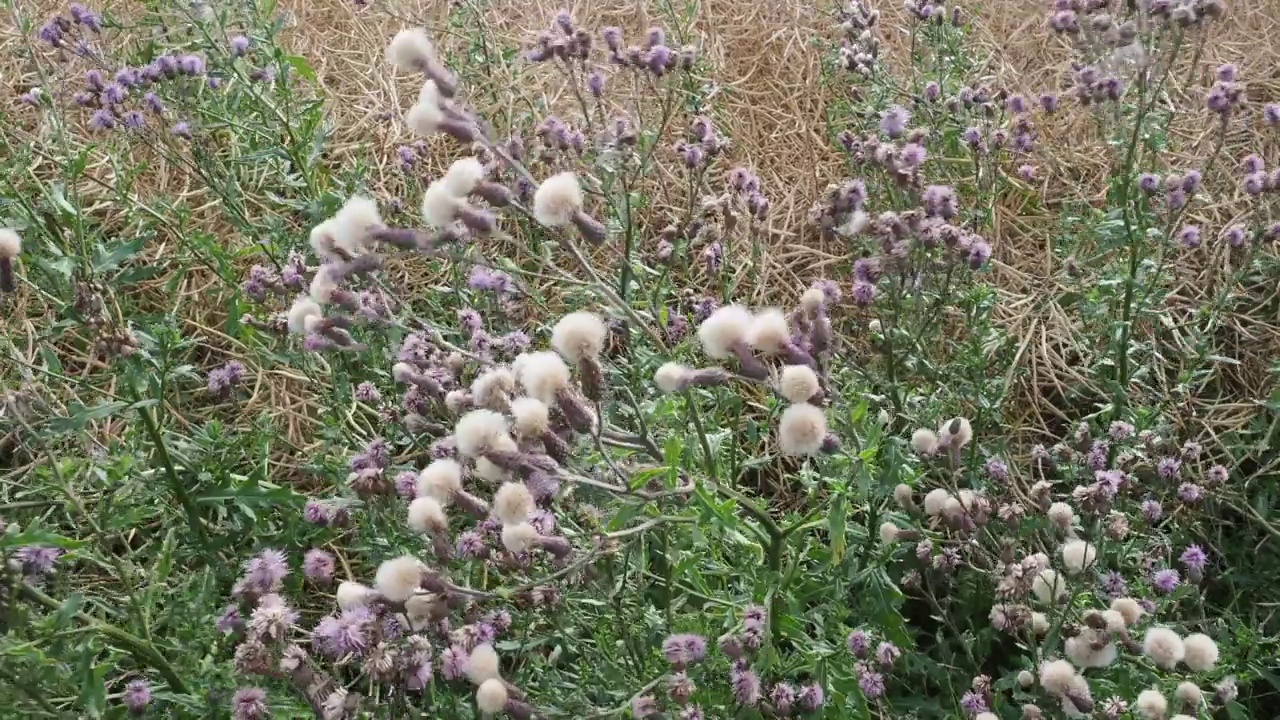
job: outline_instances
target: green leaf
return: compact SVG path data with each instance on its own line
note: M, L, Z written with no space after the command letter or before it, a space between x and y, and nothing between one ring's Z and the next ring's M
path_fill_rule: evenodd
M314 71L308 63L303 57L295 55L287 55L284 59L297 73L310 82L315 82L317 77Z
M840 563L847 546L846 529L845 525L847 510L847 501L843 495L837 495L832 505L828 519L828 533L830 537L831 565L836 565Z

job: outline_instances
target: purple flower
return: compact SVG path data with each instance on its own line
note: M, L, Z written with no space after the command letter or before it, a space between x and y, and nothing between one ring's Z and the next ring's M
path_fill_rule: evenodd
M128 97L128 90L122 85L113 81L103 89L100 96L104 105L114 105L122 103Z
M934 185L926 187L922 197L924 207L927 215L947 219L954 217L958 212L958 202L954 189L948 186Z
M73 3L68 8L69 12L72 16L73 21L96 33L101 29L99 17L94 13L78 3Z
M1162 506L1157 500L1148 498L1144 500L1141 507L1143 515L1148 522L1153 524L1159 520L1163 514Z
M795 688L787 683L783 682L775 685L770 692L770 700L774 710L779 715L785 716L790 714L797 695Z
M105 86L103 75L101 71L96 69L91 69L85 73L85 84L88 89L95 92L101 92Z
M1216 485L1224 483L1229 479L1229 472L1226 467L1220 464L1216 464L1209 469L1206 475L1206 482L1211 485Z
M468 288L477 291L487 291L502 294L510 291L512 283L511 278L505 273L477 265L472 267L468 279Z
M716 241L709 244L703 251L702 257L709 273L716 273L719 271L723 256L723 248L720 242Z
M859 307L865 307L871 304L874 299L876 293L875 286L870 283L860 279L855 279L852 285L852 290L851 294L854 301Z
M640 695L635 697L631 701L631 711L632 717L636 720L644 720L649 717L658 713L657 705L653 697L648 695Z
M469 655L465 648L458 646L450 646L441 652L439 659L442 676L447 680L456 680L465 678L469 663Z
M1237 67L1233 64L1228 63L1219 66L1215 72L1216 79L1221 82L1231 82L1235 81L1237 73Z
M1195 194L1200 188L1202 180L1202 174L1197 170L1193 169L1188 171L1183 175L1182 182L1182 189L1189 194Z
M188 55L181 57L178 61L178 67L181 73L188 75L198 75L204 72L205 65L203 59L196 55Z
M854 657L861 658L865 658L869 652L870 646L870 640L866 632L859 629L850 632L847 639L847 646L849 651Z
M1106 595L1113 598L1123 596L1127 588L1127 584L1121 574L1116 571L1109 571L1100 578L1100 585Z
M227 606L215 622L215 631L225 634L230 634L238 631L243 628L243 621L238 606L233 604Z
M760 701L761 688L759 678L753 670L744 667L740 668L735 667L731 674L731 679L735 701L742 706L754 706Z
M815 712L821 708L824 702L824 689L818 682L802 687L798 693L797 701L803 711L808 712Z
M209 372L207 380L207 389L210 394L219 397L225 397L240 382L243 372L243 366L237 361L231 360L224 365Z
M898 138L904 133L907 124L910 120L910 113L904 108L900 106L895 106L882 113L879 126L881 132L890 138Z
M982 695L972 691L968 691L961 697L960 706L969 717L973 717L989 710L985 699Z
M407 500L413 500L416 496L416 485L417 477L415 473L411 471L405 471L397 474L394 483L398 495Z
M355 399L360 402L371 405L377 404L381 399L380 391L371 383L366 381L360 383L357 387L354 393Z
M1186 503L1194 503L1201 499L1202 495L1200 487L1193 483L1187 482L1181 484L1178 489L1178 495L1179 499Z
M587 87L593 97L600 98L603 93L605 82L604 76L599 71L592 71L587 77L586 81Z
M662 649L663 656L668 662L677 667L683 667L700 662L705 656L707 647L705 638L695 634L674 634L667 637L663 642Z
M1268 176L1265 172L1258 171L1247 175L1244 179L1242 185L1244 190L1247 194L1254 195L1260 194L1266 190L1270 184Z
M238 584L242 591L250 591L260 595L278 591L282 585L283 580L289 573L286 557L282 551L271 549L266 549L243 564L245 575Z
M270 716L270 711L265 702L266 692L257 688L241 688L233 695L231 711L233 720L262 720Z
M317 652L332 659L338 659L350 654L359 654L365 651L370 643L369 632L373 629L374 619L367 607L356 607L344 611L338 616L331 615L321 619L312 632L312 644Z
M238 35L230 39L229 44L232 54L237 57L245 55L249 49L250 43L249 39L242 35Z
M26 575L38 578L51 572L56 562L63 552L60 548L35 545L27 545L18 548L14 554L14 559L22 565L22 572Z
M1157 570L1152 576L1151 583L1153 588L1162 594L1168 594L1174 591L1180 582L1180 577L1177 571L1172 569Z
M1160 476L1165 479L1173 479L1177 477L1182 462L1180 458L1173 456L1168 456L1160 459L1157 463L1157 471Z
M937 101L941 93L941 89L938 83L934 81L929 81L924 88L923 94L926 101L932 103Z
M1016 94L1009 96L1006 100L1006 107L1010 113L1021 114L1026 111L1026 99L1021 95Z
M859 686L866 699L870 700L874 700L880 697L884 694L885 688L883 677L866 663L858 663L855 667L855 672Z
M92 130L99 131L109 130L115 127L115 119L113 115L109 110L103 109L99 109L92 114L89 121L89 126Z
M1280 103L1271 103L1264 106L1263 113L1263 117L1266 123L1273 126L1280 124Z
M971 270L979 270L987 261L991 254L991 248L989 244L984 241L979 239L975 239L970 246L968 252L968 263Z
M1194 225L1186 225L1178 232L1178 239L1186 249L1193 249L1199 247L1201 243L1200 229Z
M895 645L887 641L883 641L877 646L876 653L876 660L883 666L892 666L900 656L901 652Z
M149 686L145 680L133 680L128 683L122 697L124 704L128 711L134 714L140 714L144 712L151 699L151 692Z
M1180 561L1189 571L1198 571L1203 569L1207 561L1207 556L1204 550L1198 545L1192 544L1187 547L1180 556Z
M317 549L311 549L305 553L303 561L303 574L310 579L322 583L327 583L332 580L335 568L335 560L333 555L323 550Z
M457 540L455 549L456 553L460 558L473 559L478 559L486 556L486 550L483 538L480 533L473 531L467 531L459 535Z
M190 127L188 123L184 121L179 121L171 127L170 132L173 136L185 139L191 139L192 135Z

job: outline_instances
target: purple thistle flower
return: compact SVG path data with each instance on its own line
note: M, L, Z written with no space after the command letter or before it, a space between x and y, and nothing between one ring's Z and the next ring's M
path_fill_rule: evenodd
M532 345L529 336L523 331L516 330L508 333L500 337L497 342L498 348L504 353L513 357L526 350Z
M711 243L704 249L702 254L704 263L709 273L718 273L723 256L723 248L720 242L716 241Z
M1245 192L1250 195L1257 195L1267 190L1270 183L1268 175L1263 171L1251 173L1244 178L1242 185Z
M1234 82L1237 74L1237 67L1233 64L1228 63L1219 66L1215 72L1216 79L1221 82Z
M322 618L312 632L312 645L318 653L332 659L338 659L348 655L362 653L369 647L369 632L373 629L374 619L368 608L356 607L344 611L338 616L331 615Z
M1204 550L1198 545L1192 544L1185 549L1179 558L1181 563L1190 571L1199 571L1203 569L1207 561L1207 556Z
M947 219L954 217L958 212L957 198L954 189L948 186L933 185L926 188L922 196L923 204L927 215Z
M1261 157L1256 154L1249 154L1241 162L1242 167L1244 174L1249 174L1261 172L1265 169L1265 162Z
M145 680L133 680L128 683L123 694L123 701L125 706L128 711L134 714L140 714L144 712L151 699L151 692L149 686Z
M179 121L170 128L170 132L173 136L189 140L191 139L192 135L190 127L188 123L184 121Z
M646 695L640 695L633 698L630 703L632 717L636 720L644 720L649 717L658 714L656 702L652 696Z
M271 549L265 549L256 556L245 562L243 566L245 574L241 580L242 590L255 592L260 595L278 591L282 585L283 580L289 573L286 557L282 551Z
M302 566L304 577L320 583L327 583L332 580L335 568L335 559L333 555L323 550L317 549L311 549L305 553Z
M113 81L103 89L100 96L104 105L114 105L122 103L128 96L128 90L122 85Z
M1176 210L1182 208L1186 203L1186 193L1180 187L1169 191L1166 197L1166 205L1171 210Z
M198 75L203 73L205 68L204 60L200 57L196 55L187 55L182 57L178 61L178 66L180 73L188 75Z
M876 660L883 666L892 666L901 655L901 651L893 644L887 641L883 641L877 646L876 653Z
M371 383L366 381L360 383L357 387L354 393L355 399L360 402L371 405L375 405L380 402L381 398L380 391Z
M1154 572L1151 578L1152 587L1159 592L1166 595L1174 591L1180 582L1180 577L1177 571L1172 569L1164 569Z
M215 631L225 634L230 634L238 631L243 628L244 623L237 605L232 604L227 606L215 622Z
M109 110L103 109L99 109L92 114L89 121L89 126L92 130L99 131L109 130L115 127L115 118Z
M1182 463L1180 458L1173 456L1167 456L1160 459L1157 463L1157 471L1160 476L1165 479L1173 479L1177 477Z
M1162 506L1157 500L1149 498L1143 501L1141 508L1143 515L1148 522L1153 524L1159 520L1163 514Z
M1106 595L1113 598L1122 596L1126 593L1127 585L1122 575L1116 571L1109 571L1100 578L1100 585Z
M985 698L980 694L972 691L968 691L961 697L960 706L969 717L973 717L981 713L989 711Z
M22 572L26 575L38 578L50 573L59 557L63 554L63 550L59 548L35 545L27 545L18 548L14 553L14 558L22 567Z
M990 257L991 253L991 248L989 244L980 239L975 239L970 246L968 252L968 264L971 270L978 270L985 264Z
M882 675L874 670L867 663L858 663L855 667L855 672L859 686L866 699L871 700L877 699L885 693L885 685Z
M598 71L592 71L587 77L586 81L587 87L593 97L600 98L603 94L605 82L604 76Z
M233 56L240 57L246 54L250 46L250 42L248 38L242 35L238 35L230 39L229 46Z
M667 637L663 642L662 649L663 656L668 662L677 667L685 667L699 662L705 657L707 646L705 638L695 634L674 634Z
M104 77L101 71L97 69L91 69L85 73L85 86L90 90L96 92L101 92L105 87Z
M1210 468L1206 474L1206 482L1211 485L1216 485L1224 483L1229 479L1229 472L1226 467L1220 464L1216 464Z
M875 286L870 283L860 279L855 279L852 285L852 290L851 295L855 303L860 307L866 307L872 303L876 294Z
M803 711L808 712L815 712L821 708L824 702L825 693L823 688L819 683L814 683L801 688L797 697L797 701Z
M742 706L755 706L760 701L761 688L759 678L753 670L744 667L740 668L735 667L731 674L731 680L735 701Z
M1273 126L1280 124L1280 103L1271 103L1264 106L1263 113L1263 117L1266 123Z
M411 500L416 497L416 485L417 477L415 473L411 471L405 471L398 474L395 479L394 485L398 495L404 499Z
M1021 114L1026 111L1026 99L1021 95L1015 94L1010 96L1006 100L1006 107L1010 113Z
M1153 194L1160 188L1160 178L1156 175L1152 173L1143 173L1139 176L1138 183L1138 188L1148 195Z
M468 559L477 559L482 558L487 554L484 542L483 537L480 533L473 531L467 531L459 535L456 544L455 550L458 557Z
M503 294L511 290L512 282L510 276L503 272L479 266L473 266L468 276L468 287L475 291L485 291Z
M236 691L232 699L232 706L231 710L232 720L263 720L271 715L265 700L266 692L258 688L243 688Z
M929 81L926 85L923 92L924 98L931 103L936 102L939 98L941 93L941 89L938 83L934 81Z
M441 652L439 659L442 676L447 680L457 680L465 678L469 664L469 654L465 649L459 646L450 646Z
M1178 495L1179 499L1186 503L1193 503L1199 501L1202 496L1201 490L1199 486L1191 482L1181 483L1178 489Z
M865 658L869 652L870 646L870 640L866 632L859 629L850 632L847 639L847 646L850 653L857 658Z
M1189 194L1195 194L1200 188L1202 181L1202 173L1197 170L1193 169L1186 172L1183 176L1182 185L1182 189Z
M910 120L910 113L904 108L900 106L895 106L882 113L879 126L881 132L890 138L896 139L904 133L907 124Z
M1192 249L1199 247L1201 243L1200 227L1193 225L1186 225L1178 232L1178 239L1185 248Z

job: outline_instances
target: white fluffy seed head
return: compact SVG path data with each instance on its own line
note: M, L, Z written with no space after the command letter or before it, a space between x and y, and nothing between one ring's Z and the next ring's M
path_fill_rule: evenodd
M800 304L803 309L810 313L812 313L825 304L826 300L825 292L818 288L810 288L801 295Z
M448 505L462 488L462 466L456 461L449 458L436 459L422 470L418 477L416 488L418 497L426 497L431 498L443 505Z
M1109 666L1116 660L1118 653L1115 644L1110 642L1105 643L1101 648L1094 648L1091 643L1096 637L1097 631L1090 631L1068 639L1064 645L1065 655L1076 665L1082 668L1101 668Z
M518 379L529 395L543 402L549 406L555 403L556 391L569 386L570 370L558 354L548 351L529 353L518 366Z
M458 389L454 389L446 393L445 400L446 409L451 413L456 415L471 405L471 397L467 391Z
M1168 703L1165 697L1158 689L1147 689L1138 694L1134 706L1137 715L1146 720L1163 720L1168 710Z
M444 187L457 197L464 197L470 194L475 188L486 176L485 166L476 157L466 157L456 161L449 167L441 181Z
M501 467L484 457L477 459L475 465L474 476L479 480L492 484L506 481L509 477L508 472Z
M569 362L576 363L585 358L595 359L603 351L608 331L607 327L601 317L589 312L576 312L563 316L552 329L551 347Z
M455 220L460 201L440 180L429 185L423 196L422 207L422 214L425 222L432 228L441 229L448 227Z
M917 453L923 455L931 455L936 452L939 446L939 439L937 434L926 428L920 428L913 432L911 439L911 448Z
M1194 672L1204 672L1212 669L1219 657L1219 651L1215 641L1206 635L1199 633L1194 633L1183 639L1184 652L1183 661Z
M958 447L964 447L972 438L972 428L968 418L958 417L943 423L938 430L939 441L943 446L954 445Z
M476 404L482 407L495 410L503 409L507 404L507 398L514 393L516 386L516 379L514 373L506 367L497 367L478 376L473 382L471 388L471 394Z
M302 296L297 298L287 314L288 327L291 332L299 334L306 332L309 328L309 318L318 318L322 317L323 312L319 304L308 297Z
M1171 720L1197 720L1196 718L1185 714L1176 714L1169 719Z
M1062 558L1068 574L1077 574L1092 566L1096 560L1097 550L1096 545L1079 539L1066 542L1061 549Z
M576 177L572 172L562 172L548 178L541 183L534 195L533 208L535 219L541 224L548 227L560 227L569 225L576 214L582 210L584 202L582 190Z
M480 711L488 715L495 715L503 711L508 699L508 693L504 683L498 679L488 679L481 683L476 692L476 703Z
M1137 600L1127 597L1115 598L1110 605L1110 609L1119 613L1123 618L1126 625L1132 625L1136 623L1145 612L1141 605Z
M943 513L945 509L947 501L951 497L949 492L945 489L941 488L936 488L927 493L924 499L924 506L926 514L930 516L937 516Z
M359 583L348 581L344 581L339 584L335 594L336 602L341 610L348 610L367 605L373 592L371 588Z
M398 69L411 72L420 70L425 63L434 62L436 57L434 46L427 32L420 28L413 28L402 30L396 34L387 47L385 55L387 62Z
M1065 715L1069 718L1087 718L1091 715L1080 710L1071 698L1080 698L1092 702L1091 692L1086 678L1078 674L1072 678L1066 694L1061 700L1061 706Z
M476 646L471 652L468 665L467 674L473 684L480 685L489 680L499 680L501 676L498 656L492 645L485 643Z
M11 260L19 254L21 250L21 237L13 230L5 228L0 228L0 259L7 259Z
M321 305L329 304L333 294L338 288L338 282L334 279L333 274L327 269L332 266L322 266L315 274L312 279L309 290L311 299Z
M894 544L898 539L900 530L893 522L887 521L882 523L879 529L879 536L883 544Z
M494 514L503 525L513 525L527 522L529 515L534 511L534 501L531 493L523 483L515 482L507 482L502 485L494 495L493 508Z
M729 358L733 353L734 344L745 342L752 322L752 316L746 308L740 305L728 305L715 310L699 327L698 336L706 354L712 358L721 360Z
M461 417L455 427L455 436L457 451L465 457L478 458L486 452L500 449L501 445L506 445L503 440L510 441L507 428L507 422L504 416L491 410L477 409L469 412Z
M673 393L683 389L686 380L692 369L677 362L669 362L662 365L655 373L654 379L657 386L663 393Z
M420 534L434 534L443 533L448 530L448 519L443 507L440 502L433 498L424 496L416 498L411 502L408 508L408 523L411 529Z
M1106 630L1113 634L1121 632L1127 625L1125 618L1121 613L1115 610L1108 609L1102 612L1101 615L1106 624Z
M1049 693L1055 695L1062 695L1070 689L1073 680L1076 676L1076 672L1071 663L1065 660L1057 660L1043 663L1040 670L1040 684Z
M821 448L827 432L827 425L825 415L822 409L806 403L799 403L790 406L783 412L779 423L778 440L780 451L785 455L815 455Z
M371 230L382 226L383 224L376 202L367 197L357 195L349 198L332 220L331 234L336 246L351 255L359 254L370 234Z
M1158 666L1167 670L1172 670L1185 656L1185 647L1182 638L1174 631L1166 627L1160 626L1150 628L1145 635L1142 648L1144 653Z
M999 720L998 716L993 713L989 712L981 712L974 716L974 720Z
M1035 681L1034 674L1027 670L1023 670L1018 673L1016 680L1020 687L1026 688L1030 687Z
M1047 616L1044 612L1033 611L1031 617L1031 626L1034 633L1038 636L1043 636L1048 632L1050 624Z
M1175 699L1184 705L1189 707L1198 708L1201 702L1203 693L1196 683L1189 681L1184 681L1176 686L1174 695Z
M406 555L390 560L384 561L377 570L375 576L375 589L385 597L392 602L404 602L419 588L421 580L423 567L421 562L413 556Z
M537 530L530 524L526 522L505 525L502 530L501 538L504 546L508 551L516 554L532 550L539 536Z
M1048 605L1056 604L1062 599L1066 592L1066 586L1064 580L1052 569L1045 569L1039 573L1033 581L1032 592L1041 603Z
M803 365L791 365L783 368L778 380L778 392L790 402L795 403L805 402L819 393L822 387L816 374L810 367Z
M535 438L540 436L549 429L549 408L547 404L535 398L529 397L520 397L510 402L510 410L513 417L516 431L520 437L529 438Z
M750 347L767 357L779 354L790 340L790 331L786 317L780 308L768 308L754 315L748 330L747 341Z
M1064 502L1053 502L1049 508L1047 514L1052 524L1061 530L1066 530L1071 528L1073 524L1075 516L1074 512L1071 506Z
M334 232L334 222L332 218L325 220L313 227L309 234L309 244L318 257L323 258L333 255L335 246Z

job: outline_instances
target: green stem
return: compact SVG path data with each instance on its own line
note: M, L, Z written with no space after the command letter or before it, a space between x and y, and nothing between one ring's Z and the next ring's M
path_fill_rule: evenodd
M148 407L138 407L137 411L153 444L168 483L170 491L182 507L187 517L187 521L197 543L203 551L207 546L207 534L198 508L184 486L165 444L158 423ZM140 401L134 392L135 401Z

